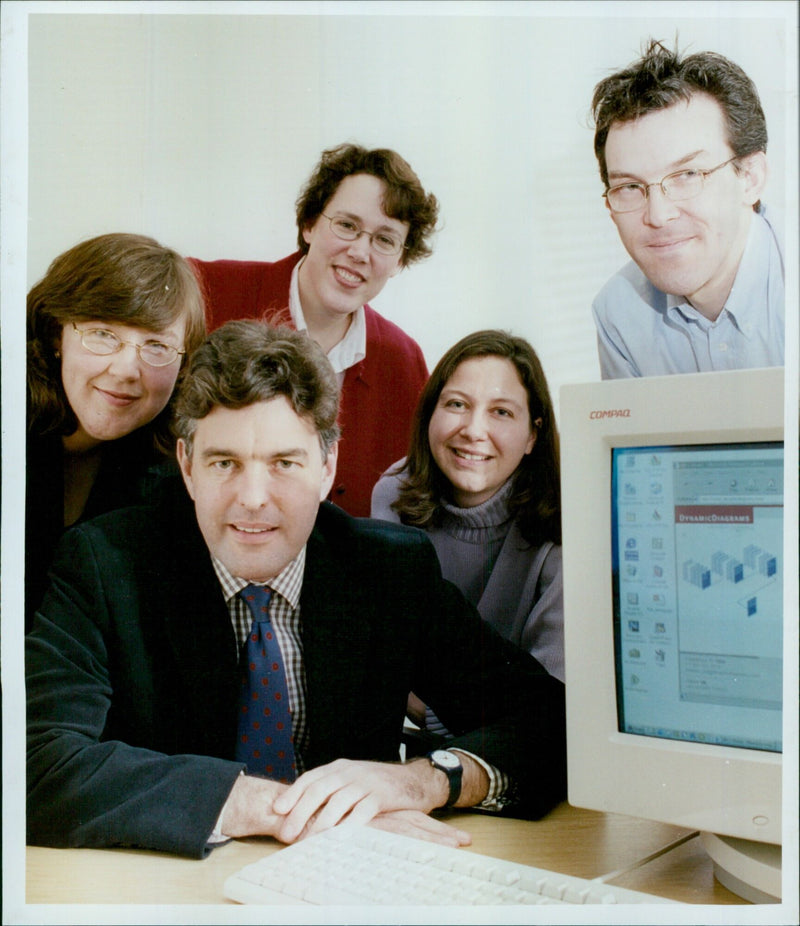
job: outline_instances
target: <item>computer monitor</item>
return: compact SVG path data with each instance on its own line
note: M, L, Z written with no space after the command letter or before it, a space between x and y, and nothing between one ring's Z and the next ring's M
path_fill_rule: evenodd
M781 368L620 380L561 387L563 553L569 802L580 807L632 815L699 830L720 881L747 899L764 902L780 899L782 731L783 539L783 372Z

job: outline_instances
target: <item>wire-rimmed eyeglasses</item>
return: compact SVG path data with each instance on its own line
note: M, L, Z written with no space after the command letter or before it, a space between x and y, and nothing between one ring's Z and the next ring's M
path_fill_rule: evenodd
M117 353L126 345L134 347L139 358L148 365L155 367L165 367L173 362L186 351L156 340L149 340L141 344L136 342L121 339L112 331L101 328L79 329L76 324L72 322L73 329L80 335L82 346L93 355L111 355Z
M620 213L634 212L643 208L649 196L650 187L659 186L665 197L674 202L678 202L694 198L702 192L706 178L737 159L733 157L710 169L688 168L670 173L657 182L647 184L642 182L631 181L608 188L603 194L613 212Z
M321 215L328 220L333 234L342 240L351 241L357 240L361 235L365 235L369 238L371 246L379 253L385 256L394 256L406 247L399 237L386 230L382 230L371 233L364 230L355 222L348 217L339 215L329 216L323 213Z

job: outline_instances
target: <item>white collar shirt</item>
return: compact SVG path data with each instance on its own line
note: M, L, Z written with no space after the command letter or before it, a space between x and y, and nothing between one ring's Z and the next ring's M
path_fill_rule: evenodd
M350 324L344 338L333 347L327 354L341 385L346 370L360 362L366 357L366 317L364 307L362 306L350 315ZM292 322L298 331L307 331L307 326L300 301L299 286L299 271L305 259L304 257L294 266L291 277L289 296L289 308Z

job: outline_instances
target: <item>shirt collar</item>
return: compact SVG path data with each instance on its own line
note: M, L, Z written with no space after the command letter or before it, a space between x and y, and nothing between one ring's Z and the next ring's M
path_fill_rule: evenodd
M366 321L364 307L360 306L351 316L350 324L344 338L329 351L327 356L337 374L341 374L347 369L362 361L366 355ZM294 267L291 275L289 297L289 308L293 324L298 331L306 331L307 327L301 305L299 291L299 270L305 259L304 256Z
M756 334L760 323L757 315L768 302L768 284L771 274L770 266L774 259L780 261L780 254L770 226L760 214L756 214L751 222L747 240L732 288L719 319L727 315L746 338L751 338ZM704 327L711 327L714 323L709 321L682 297L667 294L667 308L669 313L678 312L687 320L697 322Z
M773 275L772 268L774 262L780 263L780 253L771 228L765 219L757 215L752 220L747 242L731 292L726 303L726 309L735 319L739 328L746 337L753 338L763 327L764 312L768 304L769 282Z
M285 599L294 610L298 607L303 580L306 555L305 544L296 557L275 577L263 583ZM251 584L249 580L233 575L219 559L212 555L212 563L221 586L226 602L235 597L242 589Z

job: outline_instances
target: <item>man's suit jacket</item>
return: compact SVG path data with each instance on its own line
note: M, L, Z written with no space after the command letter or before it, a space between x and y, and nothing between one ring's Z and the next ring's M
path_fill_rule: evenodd
M113 512L69 531L59 550L50 587L27 642L28 704L28 841L59 846L137 845L201 858L219 812L243 766L234 760L237 646L225 602L185 489L173 486L158 506ZM355 518L324 502L308 545L301 609L310 745L304 761L309 768L340 757L397 761L407 695L411 689L432 705L463 746L511 775L520 790L514 815L539 817L565 796L563 686L544 672L537 662L493 633L451 584L442 581L435 552L422 531Z
M427 367L420 346L399 327L366 305L366 357L346 370L342 387L339 421L342 431L336 477L330 498L354 516L369 516L372 489L380 476L395 460L407 453L413 415L420 392L428 377ZM273 324L292 324L289 309L289 291L292 272L302 255L298 252L277 262L219 260L210 262L190 259L204 289L210 331L231 319L263 318Z

